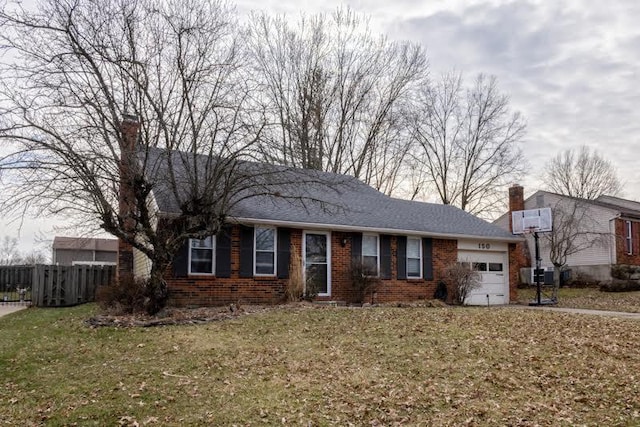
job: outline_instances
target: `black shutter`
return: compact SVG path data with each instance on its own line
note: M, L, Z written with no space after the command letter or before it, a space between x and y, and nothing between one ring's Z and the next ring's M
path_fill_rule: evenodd
M397 279L407 279L406 266L406 256L407 236L397 236Z
M422 238L423 260L423 268L424 280L433 280L433 265L432 242L432 238Z
M185 240L180 248L177 252L173 260L173 271L174 277L185 277L188 275L189 249L190 238Z
M391 235L380 235L380 248L381 252L380 267L380 278L384 280L387 279L391 279Z
M356 264L362 261L362 233L352 233L351 241L351 245L352 263Z
M277 228L277 277L280 279L285 279L289 278L290 250L290 236L291 230L288 228Z
M239 276L244 278L249 277L253 277L253 254L254 232L253 227L244 226L240 226L240 261Z
M216 246L215 250L216 262L216 277L225 278L231 277L231 226L224 226L216 236Z

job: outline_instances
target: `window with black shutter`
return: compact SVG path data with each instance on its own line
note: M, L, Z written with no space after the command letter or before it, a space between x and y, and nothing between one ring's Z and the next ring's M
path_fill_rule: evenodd
M256 276L275 275L276 263L276 229L272 227L264 227L256 226L254 230L255 241L254 242L255 253L254 262L254 273Z
M408 278L418 279L422 277L422 261L421 257L422 251L421 238L408 237L406 241L406 260L402 260L406 263L406 274Z
M214 273L215 257L214 259L215 251L215 236L210 236L203 239L190 239L189 264L189 274L194 274L213 275Z

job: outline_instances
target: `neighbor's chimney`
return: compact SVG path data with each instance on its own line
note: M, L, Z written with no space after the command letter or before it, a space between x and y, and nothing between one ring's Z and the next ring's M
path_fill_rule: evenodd
M119 214L123 220L123 226L125 233L132 235L135 227L135 222L131 214L136 211L135 198L133 185L135 161L135 148L139 127L139 122L135 116L124 114L120 127L120 158L119 171L120 175L119 196ZM118 278L133 274L133 246L122 239L119 239L118 246Z
M524 190L522 186L518 184L515 184L509 188L509 228L511 232L513 232L512 221L512 217L511 213L514 211L520 211L525 209L524 200Z

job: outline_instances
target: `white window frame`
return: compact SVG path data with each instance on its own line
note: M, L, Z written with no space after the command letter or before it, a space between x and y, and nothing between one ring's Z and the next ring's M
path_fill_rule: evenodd
M192 249L200 249L192 247L192 241L197 240L205 240L203 239L189 239L188 262L188 275L202 275L211 276L215 275L216 267L215 263L216 257L216 235L210 236L212 242L211 253L211 265L212 267L211 272L191 272L192 265L191 260L192 262Z
M405 263L406 261L406 275L407 279L421 279L423 276L423 265L422 256L423 258L422 249L422 239L419 237L415 237L407 236L406 256ZM419 256L419 276L411 276L409 270L409 253L408 249L410 240L418 240ZM410 259L416 259L415 257Z
M254 276L263 277L271 277L277 275L277 228L268 226L254 226L253 258L253 270ZM257 234L258 229L268 229L273 230L273 251L261 250L257 249ZM266 252L268 253L273 252L273 273L257 273L257 252Z
M633 246L632 225L632 221L626 219L625 223L626 235L626 239L625 237L627 248L626 248L628 256L633 254Z
M379 234L363 234L362 238L361 253L361 260L364 267L365 263L364 260L365 256L364 249L364 241L365 237L376 237L376 274L370 277L380 277L380 238ZM374 256L372 255L365 255L368 256Z

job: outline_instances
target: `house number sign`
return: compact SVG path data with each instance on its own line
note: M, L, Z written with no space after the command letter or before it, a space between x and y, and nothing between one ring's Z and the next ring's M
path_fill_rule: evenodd
M491 246L489 243L478 243L478 249L489 250Z

